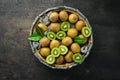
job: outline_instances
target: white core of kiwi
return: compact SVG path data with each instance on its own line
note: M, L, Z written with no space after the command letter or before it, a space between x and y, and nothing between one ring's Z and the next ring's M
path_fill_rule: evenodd
M67 26L65 23L64 28L64 29L68 27Z
M53 38L54 37L51 33L50 36L51 37Z

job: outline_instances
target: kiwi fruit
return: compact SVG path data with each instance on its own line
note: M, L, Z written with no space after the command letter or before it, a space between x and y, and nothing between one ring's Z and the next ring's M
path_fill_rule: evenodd
M61 54L56 60L56 64L62 64L64 62L64 58Z
M44 31L47 31L48 27L43 23L39 23L38 26L39 27Z
M51 23L50 26L50 31L55 32L61 31L60 30L60 24L58 23Z
M72 62L72 59L73 55L72 51L69 51L65 56L65 61L68 62Z
M80 47L78 43L72 43L70 49L71 47L71 51L74 53L80 52Z
M62 40L62 44L66 46L69 46L72 42L72 38L68 36L68 37L63 38Z
M58 40L52 40L50 43L50 47L51 49L57 47L59 47L60 43Z
M87 27L83 27L82 29L82 33L84 37L89 37L91 34L91 29L90 28L86 26Z
M81 20L79 22L78 20L76 24L75 25L76 29L79 31L81 31L82 27L86 26L85 25L85 22Z
M53 48L51 51L51 55L54 57L58 57L60 55L60 51L59 48Z
M64 10L63 10L59 12L59 17L61 21L66 21L68 18L68 13Z
M70 27L70 23L67 21L63 22L61 24L61 30L63 31L67 31Z
M45 57L49 55L50 53L50 48L46 47L42 48L41 47L39 54L40 52L41 56Z
M62 39L66 36L66 33L63 31L59 31L59 33L58 31L56 35L57 39L61 40Z
M78 31L74 28L70 28L67 32L67 35L71 37L72 38L76 37L78 35Z
M73 13L74 14L70 14L69 17L69 22L74 23L76 23L78 20L78 16L77 15Z
M54 64L55 62L55 57L51 56L53 55L48 55L46 58L46 62L49 64Z
M56 34L55 33L50 31L50 32L47 33L47 38L51 40L55 40L56 38Z
M80 53L76 53L74 54L73 55L73 61L77 63L83 62L82 61L83 59L81 54Z
M56 22L58 20L59 14L55 11L51 13L49 17L49 20L52 22Z
M47 37L43 37L40 41L40 45L43 47L45 47L49 46L50 42L50 41Z
M60 53L61 55L65 55L68 51L68 48L66 46L62 45L60 46L59 47Z

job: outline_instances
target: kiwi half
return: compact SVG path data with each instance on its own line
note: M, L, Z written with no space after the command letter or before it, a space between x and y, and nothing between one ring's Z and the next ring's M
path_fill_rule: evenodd
M79 53L75 53L73 56L73 61L77 63L80 63L83 59L82 60L82 55Z
M82 29L82 33L84 37L89 37L91 34L91 29L88 27L83 27Z
M51 55L54 57L58 57L60 55L60 51L59 48L53 48L51 51Z
M70 27L70 23L67 21L63 22L61 24L61 30L63 31L67 31Z
M47 34L47 38L51 40L55 40L56 38L56 36L54 32L48 32Z
M66 46L62 45L60 46L59 47L60 53L61 55L65 55L68 51L68 48Z
M46 62L49 64L53 64L55 61L55 57L51 56L53 55L48 55L46 58Z
M57 31L56 37L61 40L62 39L66 36L66 33L63 31L59 31L58 33Z

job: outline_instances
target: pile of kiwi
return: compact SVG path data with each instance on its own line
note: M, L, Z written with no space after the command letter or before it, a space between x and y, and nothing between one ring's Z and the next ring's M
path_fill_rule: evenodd
M49 12L48 19L49 23L47 24L46 24L42 22L38 21L35 26L40 27L45 33L44 37L41 38L39 42L40 47L37 51L37 48L36 51L39 55L39 56L43 62L47 63L48 65L55 66L60 66L64 67L65 66L69 66L73 64L81 63L83 60L85 55L87 55L83 52L85 51L81 51L82 47L82 46L89 45L90 39L90 37L92 33L91 28L88 26L86 21L76 12L70 10L64 9L61 9L57 10L52 10ZM80 43L75 42L74 38L79 38L77 37L84 39L84 42ZM77 42L77 39L76 40Z

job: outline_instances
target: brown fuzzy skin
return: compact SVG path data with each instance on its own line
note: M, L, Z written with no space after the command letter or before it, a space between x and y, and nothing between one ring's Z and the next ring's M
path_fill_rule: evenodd
M62 43L63 45L68 46L72 43L72 41L71 37L65 37L64 39L63 37Z
M78 16L75 14L70 14L69 17L69 22L72 23L76 23L78 20Z
M81 20L79 21L75 24L76 29L79 31L81 31L82 27L86 26L85 25L85 22Z
M59 47L60 43L58 40L52 40L50 44L50 48L53 49L51 48Z
M40 53L41 56L45 57L49 55L50 53L50 48L46 47L45 48L41 48L39 53Z
M55 32L61 31L60 30L60 24L58 23L51 23L50 26L50 31Z
M39 27L44 31L47 31L48 27L43 23L39 23L38 26Z
M65 10L61 10L63 11L60 11L59 16L60 20L62 21L66 21L68 18L68 14Z
M51 13L49 17L49 20L52 22L57 22L59 15L58 13L54 11L54 12Z
M45 47L49 46L50 42L50 41L47 37L43 37L40 41L40 45L43 47Z
M56 60L56 64L62 64L64 61L64 57L63 56L59 56Z
M65 61L68 62L72 62L73 52L71 51L69 51L65 57Z
M79 44L75 43L72 43L71 47L71 51L74 53L80 52L80 48Z
M67 33L67 35L71 37L72 38L76 37L78 35L78 31L74 28L70 28Z

